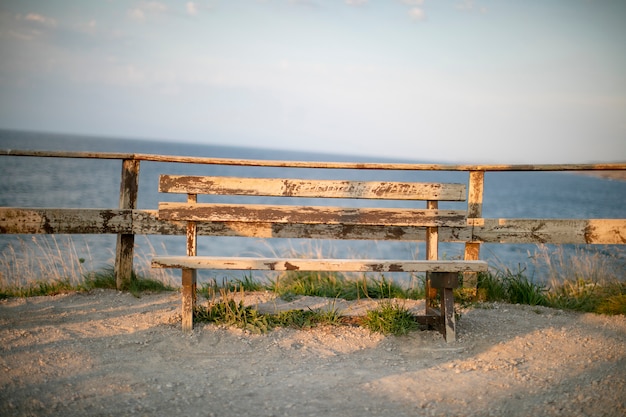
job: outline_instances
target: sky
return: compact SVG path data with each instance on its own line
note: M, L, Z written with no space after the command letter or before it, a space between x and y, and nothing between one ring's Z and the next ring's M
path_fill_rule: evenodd
M464 163L583 163L626 162L626 0L208 0L188 1L80 0L0 0L0 128L334 153L425 161Z

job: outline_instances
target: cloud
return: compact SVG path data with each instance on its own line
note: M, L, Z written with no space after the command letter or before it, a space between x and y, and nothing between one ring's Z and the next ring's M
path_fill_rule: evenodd
M44 16L40 14L34 13L28 13L24 18L24 20L32 22L34 22L47 26L52 27L56 27L57 23L55 19Z
M420 8L418 7L414 7L409 10L409 15L413 20L420 21L425 20L426 16L425 12Z
M153 1L151 2L146 2L142 3L141 7L145 10L151 12L164 12L167 10L167 6L164 4L159 2Z
M426 15L422 7L424 0L401 0L402 3L410 7L408 13L411 19L415 21L422 21L426 19Z
M145 14L141 9L137 8L136 9L132 9L128 11L128 16L134 20L142 21L145 20Z
M487 12L487 8L483 6L478 6L475 2L474 0L462 0L462 1L456 4L456 9L464 11L472 12L473 11L478 11L481 13L485 13Z
M4 36L22 41L28 41L46 36L52 32L57 30L58 22L53 18L36 13L30 13L25 15L19 14L13 15L7 12L5 13L0 12L0 28L3 28L0 32L0 39Z
M345 3L350 6L361 6L367 3L368 0L345 0Z
M289 0L288 2L293 5L300 6L314 7L315 8L320 6L315 1L311 0Z
M96 30L97 26L97 23L95 19L92 19L87 22L79 25L79 28L86 32L92 33Z
M472 10L475 6L474 1L472 0L462 0L461 2L457 3L456 8L460 10Z
M198 14L198 8L196 3L190 1L186 3L186 10L188 14L194 16Z
M167 6L163 3L155 1L149 2L143 2L137 7L129 10L127 14L131 19L139 21L144 21L149 14L159 14L163 13L167 11Z

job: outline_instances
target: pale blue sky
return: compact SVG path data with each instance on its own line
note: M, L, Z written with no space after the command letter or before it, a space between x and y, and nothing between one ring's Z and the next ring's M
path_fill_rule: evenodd
M201 0L197 1L45 0L0 0L0 128L33 130L329 152L420 160L477 163L570 163L626 160L626 0Z

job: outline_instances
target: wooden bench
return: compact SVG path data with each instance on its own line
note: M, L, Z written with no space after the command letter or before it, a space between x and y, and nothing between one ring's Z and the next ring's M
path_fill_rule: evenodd
M159 192L187 194L187 202L160 202L158 216L160 221L187 222L187 256L157 256L152 259L152 267L182 268L182 326L185 331L193 329L193 315L196 299L196 269L234 270L354 272L426 272L426 314L415 317L418 322L437 327L448 342L455 340L455 322L453 289L459 286L459 273L487 271L488 264L483 261L438 260L438 235L441 228L462 228L467 226L466 210L438 210L438 201L466 201L466 186L462 184L372 181L190 176L160 175ZM197 237L200 231L202 235L292 238L334 239L426 240L426 260L389 259L322 259L197 256ZM294 205L294 198L379 200L406 200L426 201L426 208L399 208L377 207L371 201L367 207L351 207ZM236 196L249 196L250 204L197 203L198 194ZM286 197L280 203L258 204L259 197ZM437 292L439 307L435 309Z

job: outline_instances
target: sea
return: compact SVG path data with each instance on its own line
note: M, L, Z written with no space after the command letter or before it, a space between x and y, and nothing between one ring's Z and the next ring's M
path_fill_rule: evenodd
M482 217L489 218L626 218L626 182L567 172L486 172ZM119 203L121 160L105 160L6 156L0 155L0 207L118 208ZM333 153L329 150L316 153L272 149L188 143L174 140L166 141L88 136L52 133L0 130L0 150L42 150L140 153L227 158L287 160L435 163L418 159L385 159ZM578 278L577 274L588 276L597 270L610 273L621 279L626 279L626 245L482 244L480 257L498 272L523 273L535 281L547 281L556 277ZM81 270L92 271L113 266L116 235L0 235L0 277L11 280L13 275L25 273L18 264L30 262L30 268L36 268L47 260L53 263L80 262ZM424 259L424 243L364 241L354 242L316 241L305 239L253 239L233 237L208 238L200 237L198 248L200 254L244 256L298 254L368 258ZM302 169L214 166L141 161L138 203L139 209L156 209L159 201L185 200L183 196L160 195L157 188L159 174L278 176L317 178L373 179L371 172L330 170L324 174ZM149 259L155 255L176 255L185 253L184 236L136 236L135 265L143 274L150 274ZM463 172L392 171L384 173L384 180L455 182L467 183L468 174ZM447 259L463 258L463 244L443 243L440 247L440 257ZM457 203L443 203L440 208L465 208ZM218 279L214 274L203 272L199 280ZM222 279L238 278L223 272ZM400 275L399 280L413 279ZM53 257L45 251L55 252Z

